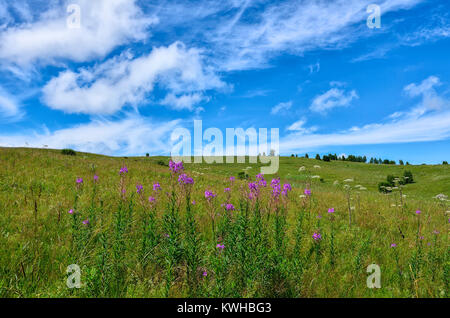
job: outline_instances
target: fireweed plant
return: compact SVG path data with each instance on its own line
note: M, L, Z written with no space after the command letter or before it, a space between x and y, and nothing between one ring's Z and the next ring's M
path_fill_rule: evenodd
M0 296L7 297L448 297L449 250L448 243L448 203L440 199L418 200L405 188L406 197L366 191L355 185L355 191L361 191L355 215L350 219L347 192L332 190L338 186L304 178L254 175L243 181L231 176L231 169L215 174L202 174L202 170L217 166L187 165L171 162L168 167L146 162L124 161L122 165L115 159L93 159L95 167L79 159L65 156L62 164L67 164L63 179L56 168L62 165L46 165L48 171L31 183L28 176L18 171L11 175L12 164L7 159L0 183ZM382 288L369 289L366 285L366 267L374 263L381 267ZM72 264L80 265L82 288L69 289L66 285L66 267ZM397 207L391 207L395 196Z

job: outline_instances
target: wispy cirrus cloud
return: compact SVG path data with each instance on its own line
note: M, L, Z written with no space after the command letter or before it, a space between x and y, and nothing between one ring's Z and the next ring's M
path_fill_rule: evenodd
M291 108L293 104L292 101L287 101L289 102L283 102L278 104L271 109L271 114L274 115L278 114L285 113Z
M94 119L89 122L58 130L50 131L44 127L43 131L29 131L26 133L6 135L0 136L0 146L13 147L42 147L44 144L50 148L60 149L69 147L80 151L105 154L110 155L142 155L146 152L154 154L169 154L171 149L170 138L170 134L175 128L180 127L182 121L178 119L164 122L156 121L151 118L143 117L135 115L128 115L124 119L118 120Z
M12 96L5 92L5 90L0 87L0 121L16 121L22 118L23 117L23 113L20 107L19 102L16 98Z
M225 33L222 28L212 29L207 40L218 53L215 57L216 62L222 70L237 70L267 67L271 58L282 52L301 55L308 51L319 49L329 49L346 47L360 38L369 36L366 29L365 22L367 18L366 7L374 1L366 0L337 0L335 1L281 1L271 5L266 4L263 11L258 6L261 2L254 3L252 9L247 9L248 15L242 14L239 8L235 9L239 15L238 22L234 17L229 17L227 21L233 21L233 28L227 28ZM423 0L385 0L378 2L384 14L389 12L412 7ZM247 4L242 2L242 6Z

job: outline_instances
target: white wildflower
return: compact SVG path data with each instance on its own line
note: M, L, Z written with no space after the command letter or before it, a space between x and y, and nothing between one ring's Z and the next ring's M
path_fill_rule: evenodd
M448 196L444 194L443 195L442 193L437 195L433 198L443 201L447 200Z

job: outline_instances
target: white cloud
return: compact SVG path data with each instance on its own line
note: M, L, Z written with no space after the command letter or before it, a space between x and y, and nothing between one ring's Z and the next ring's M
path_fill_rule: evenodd
M13 121L20 119L23 115L20 109L18 101L13 97L8 94L0 87L0 120Z
M287 130L296 132L296 134L308 134L313 132L317 130L318 128L315 126L307 128L303 126L306 124L306 119L303 118L295 122L285 129Z
M413 116L420 116L430 111L435 111L443 109L448 106L448 101L436 93L435 88L436 87L441 85L440 79L435 76L430 76L419 84L412 83L408 85L404 88L404 92L410 97L421 97L421 102L406 115ZM390 115L394 117L394 114Z
M153 17L145 17L137 5L135 0L79 0L75 2L81 6L81 28L67 28L67 18L66 7L74 1L65 0L60 2L51 2L47 11L40 14L32 22L26 21L33 18L29 16L23 23L10 26L0 33L0 58L5 63L10 63L23 66L29 66L36 61L42 64L54 63L66 59L78 62L87 61L93 58L102 57L109 53L117 46L133 41L138 41L146 39L148 35L146 29L152 24L156 23L157 19ZM24 6L15 6L21 8L22 15L27 13Z
M160 103L160 104L169 106L170 107L179 110L185 109L189 110L193 110L193 106L196 105L205 100L207 100L207 98L200 93L186 94L185 94L178 96L172 93L169 93Z
M235 21L235 16L227 17L225 21L219 21L218 25L225 25L232 24L231 28L220 27L208 33L208 40L218 53L216 57L221 68L227 70L236 70L266 67L270 58L282 52L298 54L317 49L331 49L344 47L362 37L370 36L365 23L367 16L366 8L374 0L337 0L335 1L289 1L270 5L263 10L258 10L258 0L253 4L256 8L247 9L248 16L244 16L238 11L240 20ZM383 14L401 9L409 8L424 0L385 0L379 2Z
M292 101L288 101L290 102L283 102L278 104L271 109L271 114L273 115L286 112L287 111L292 107Z
M68 147L80 151L105 154L108 155L141 155L147 152L154 154L170 154L170 135L172 131L180 125L180 120L174 120L166 122L157 122L148 118L131 115L121 120L117 121L95 119L88 123L77 125L73 127L58 130L51 132L44 128L44 133L30 132L27 134L0 136L0 146L13 147L22 147L26 145L32 147L41 147L46 144L49 148L61 149Z
M450 137L450 110L442 113L436 113L417 118L409 118L383 124L376 124L350 131L326 134L309 134L307 135L291 134L280 140L280 148L282 153L312 149L325 146L376 144L384 144L414 142L443 140Z
M63 72L48 82L43 89L43 101L51 108L71 113L106 114L112 114L118 111L125 105L130 105L136 107L145 100L147 94L152 91L156 84L172 92L163 100L163 104L179 109L185 108L192 109L194 104L204 99L202 92L209 89L223 88L226 86L215 74L211 69L203 65L201 52L195 48L187 49L181 42L176 42L167 47L154 48L151 53L134 59L128 54L123 54L91 68L82 68L76 73L69 70Z
M412 107L409 111L397 112L388 117L390 121L383 123L372 123L361 127L355 126L350 129L345 131L326 134L315 134L311 133L307 134L301 131L288 135L280 140L280 148L285 154L293 151L308 150L325 146L375 144L381 144L415 142L420 142L442 140L450 138L450 99L443 96L439 96L435 91L435 87L441 83L438 77L431 76L418 84L413 83L408 85L404 88L405 93L410 97L421 97L419 104ZM302 128L304 121L298 126Z
M346 93L343 89L336 88L332 88L323 94L319 95L314 98L310 107L310 111L317 112L324 114L330 110L336 107L345 107L349 106L352 101L359 98L355 90L350 91Z

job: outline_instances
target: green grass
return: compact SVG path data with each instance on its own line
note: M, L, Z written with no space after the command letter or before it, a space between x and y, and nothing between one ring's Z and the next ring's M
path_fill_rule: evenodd
M171 186L169 168L157 162L169 162L167 157L140 157L118 158L82 153L72 156L64 155L58 150L0 148L0 297L448 297L449 262L448 235L449 202L433 199L439 193L450 195L450 169L448 165L395 166L344 162L326 162L300 158L281 158L278 175L283 183L291 183L293 189L286 198L277 204L271 200L270 183L273 176L265 176L269 187L262 189L258 202L247 200L247 181L238 180L231 186L228 178L246 169L252 182L259 171L260 164L185 164L185 172L196 180L193 188L186 192L176 182ZM406 169L413 173L415 182L402 187L403 198L397 190L387 195L378 192L377 185L389 174L401 176ZM82 289L66 288L66 267L75 263L82 268ZM381 289L368 289L366 267L374 262L381 267ZM148 203L154 182L159 182L163 190L156 195L157 203L153 206ZM206 188L219 195L209 204L203 195ZM237 208L229 214L219 205L228 201ZM135 187L138 183L144 185L144 195L137 195ZM118 171L125 164L130 172L121 178ZM301 197L306 187L312 190L312 197ZM318 243L311 238L315 231L323 237ZM76 178L84 178L83 187L76 187ZM226 187L232 188L230 198L223 192ZM354 179L347 190L343 180ZM335 208L334 216L327 213L328 208ZM87 227L81 223L86 218L91 222ZM99 175L99 181L94 184L93 175ZM223 250L216 247L218 243L226 245ZM362 185L367 190L359 190L356 185ZM122 187L127 190L124 196L120 191ZM422 212L419 216L414 213L419 208ZM352 221L349 225L349 207ZM67 214L71 208L76 214Z

